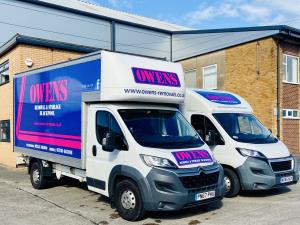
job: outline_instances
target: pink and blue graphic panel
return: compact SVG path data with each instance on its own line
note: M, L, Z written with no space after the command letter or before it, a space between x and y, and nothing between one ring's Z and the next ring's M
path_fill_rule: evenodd
M204 150L185 150L187 151L182 151L172 152L173 155L176 160L178 165L181 166L190 165L192 164L207 163L213 162L213 160L211 156L208 151Z
M26 76L26 73L22 76L15 78L14 92L15 122L15 146L34 150L44 152L66 156L79 159L81 158L81 111L82 93L94 91L98 91L100 86L100 60L94 60L38 73Z
M148 69L142 68L132 67L132 70L134 77L136 83L154 85L164 86L175 87L181 87L180 81L177 74L173 72L161 71Z
M213 92L205 91L195 91L196 93L200 95L206 99L210 101L218 104L229 105L236 105L241 104L241 101L233 95L228 93Z

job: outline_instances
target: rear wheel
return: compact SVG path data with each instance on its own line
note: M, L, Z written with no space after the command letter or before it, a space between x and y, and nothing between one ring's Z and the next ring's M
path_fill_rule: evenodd
M130 221L137 221L142 219L145 213L145 211L142 200L140 192L137 186L133 181L127 179L117 183L115 190L115 196L116 194L115 203L116 207L119 214L123 219Z
M239 179L236 173L232 170L228 168L224 168L224 173L225 191L225 197L229 197L229 198L237 196L240 190L240 184Z
M30 177L32 186L36 189L41 189L45 187L47 182L46 178L43 174L43 171L42 166L40 162L36 161L31 165L30 172Z

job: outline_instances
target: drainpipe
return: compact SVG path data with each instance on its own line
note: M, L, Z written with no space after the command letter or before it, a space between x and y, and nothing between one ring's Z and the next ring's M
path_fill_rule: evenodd
M172 63L173 59L173 34L171 34L170 37L170 60Z
M281 81L280 72L281 67L280 66L280 42L278 39L277 48L277 136L279 140L280 138L280 128L281 130L280 123L280 117L281 113L280 106L280 87Z

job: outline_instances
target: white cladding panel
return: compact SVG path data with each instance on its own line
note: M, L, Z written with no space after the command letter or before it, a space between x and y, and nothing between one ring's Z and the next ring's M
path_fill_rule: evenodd
M135 27L121 24L116 24L116 50L122 52L126 52L134 54L144 55L153 57L170 59L171 51L171 38L170 34L163 33Z
M124 54L102 51L101 54L101 101L136 101L143 102L166 103L172 103L176 104L183 103L184 99L184 91L185 87L183 71L181 64L147 58Z
M201 55L211 52L216 51L223 49L240 44L245 43L262 38L271 36L280 32L277 30L264 30L262 31L254 31L232 32L227 32L211 33L207 33L206 34L204 30L203 33L187 34L174 34L172 39L173 53L172 51L173 61L177 61Z

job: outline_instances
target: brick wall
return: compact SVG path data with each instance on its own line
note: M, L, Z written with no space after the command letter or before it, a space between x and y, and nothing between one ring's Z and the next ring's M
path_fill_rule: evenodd
M0 56L0 64L9 60L9 70L10 82L0 87L0 94L1 98L0 105L0 120L10 120L10 125L11 131L10 136L11 138L10 143L0 142L0 164L8 166L15 166L16 162L16 155L13 151L13 76L14 74L29 70L38 68L60 62L68 60L79 56L80 53L66 51L41 47L26 45L18 45L13 49L9 52L2 56ZM25 59L30 57L33 61L33 66L29 69L25 64Z
M226 50L225 63L225 90L233 92L245 98L250 104L253 107L254 113L262 123L276 134L277 133L276 118L274 114L274 109L276 108L277 98L276 84L277 74L277 47L276 42L271 38L253 42L230 48Z
M300 140L299 136L300 134L299 130L300 128L299 123L299 119L283 119L282 122L282 138L284 142L293 153L300 154L299 145ZM293 84L283 83L282 86L282 108L285 109L299 109L300 88L299 84ZM300 56L300 51L299 47L296 46L291 44L286 43L282 43L281 45L282 53L298 57Z

